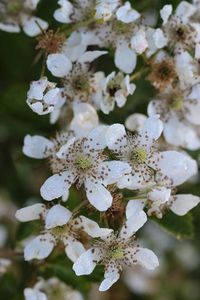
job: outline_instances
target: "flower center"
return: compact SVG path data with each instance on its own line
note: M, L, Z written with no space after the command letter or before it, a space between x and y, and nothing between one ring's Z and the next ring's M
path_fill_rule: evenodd
M114 31L116 31L116 33L121 34L125 34L130 31L130 29L129 25L126 25L128 24L121 22L123 21L115 20L114 19L113 24L112 26Z
M91 159L83 155L78 155L80 156L77 156L75 160L75 164L77 167L78 168L82 170L87 170L91 168L92 167L92 163Z
M131 162L136 163L145 163L145 162L147 158L147 153L145 149L141 147L139 148L134 149L131 153L131 158L130 156Z
M115 247L111 247L111 249L109 251L109 255L110 259L114 260L118 260L123 258L124 257L124 253L122 248L119 246L113 246Z
M186 26L182 25L183 26L179 26L176 30L176 35L178 39L184 41L186 39L188 31Z
M84 92L88 92L89 90L89 86L90 88L89 82L87 76L82 75L78 75L80 76L76 76L73 80L73 84L72 82L74 89Z
M177 110L181 110L183 107L183 97L179 96L175 96L172 100L170 104L169 104L171 108Z
M51 229L51 233L56 237L60 237L61 236L65 233L66 233L67 229L67 225L62 225L64 226L58 226L54 228Z
M6 7L7 11L7 13L12 15L12 14L14 15L19 13L22 7L22 5L21 1L15 0L11 1L9 1Z

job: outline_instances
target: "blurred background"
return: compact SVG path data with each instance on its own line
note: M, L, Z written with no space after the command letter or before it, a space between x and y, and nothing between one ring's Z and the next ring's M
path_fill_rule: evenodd
M23 139L26 134L37 134L47 136L54 135L59 128L59 124L50 125L48 116L39 116L32 112L26 103L26 96L30 81L39 79L42 67L42 61L37 62L36 40L22 34L7 33L0 31L0 145L0 257L0 300L23 300L23 289L34 284L38 276L49 277L56 276L66 283L82 292L86 299L147 300L200 300L200 206L185 217L174 217L170 214L166 216L165 221L160 222L161 228L153 219L139 234L144 245L153 249L160 259L160 267L156 273L148 273L141 269L133 269L125 271L122 280L118 283L107 293L101 295L97 291L98 281L103 274L100 267L93 276L77 278L71 270L71 263L64 254L55 253L44 263L25 263L18 243L39 230L38 224L33 222L28 224L17 224L14 217L16 209L32 203L34 198L40 202L39 189L49 172L47 162L30 159L22 154ZM146 114L147 104L154 92L148 83L143 79L137 81L137 92L129 98L126 105L122 110L117 109L108 116L100 115L101 120L107 123L122 122L132 113L139 112ZM38 8L37 15L48 21L51 29L58 26L52 16L57 4L57 0L41 0ZM150 8L153 13L157 15L162 5L172 3L175 7L180 1L144 0L130 1L135 9L141 12ZM200 195L199 177L181 187L181 191ZM107 73L114 69L111 58L102 57L95 67L100 69ZM192 156L198 160L199 156L198 152L190 152Z

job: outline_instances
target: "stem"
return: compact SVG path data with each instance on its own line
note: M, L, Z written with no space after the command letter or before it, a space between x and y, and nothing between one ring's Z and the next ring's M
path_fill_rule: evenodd
M9 249L7 249L3 248L5 249L0 249L0 258L4 258L14 260L14 259L23 258L23 253L21 252L17 252L13 250Z
M135 73L130 76L130 81L136 80L140 78L142 75L148 71L148 70L147 66L145 69L145 67L141 69Z
M76 206L72 212L73 216L77 215L82 207L86 204L87 204L88 201L87 200L83 200L80 204Z

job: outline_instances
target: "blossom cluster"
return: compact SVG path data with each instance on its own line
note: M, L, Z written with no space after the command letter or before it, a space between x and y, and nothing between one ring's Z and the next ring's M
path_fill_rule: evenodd
M25 245L24 257L27 262L34 259L41 260L47 258L58 245L62 244L65 254L74 263L72 268L77 276L91 274L99 263L104 266L104 278L99 287L99 291L106 291L118 280L124 268L138 265L153 271L159 264L156 254L151 250L141 246L136 237L137 231L147 222L149 217L164 218L168 209L178 216L185 215L200 202L199 196L178 193L178 187L198 173L197 163L186 151L200 149L200 75L199 71L200 49L200 26L199 19L200 9L198 1L189 2L181 1L175 10L171 5L165 5L160 11L160 27L156 27L155 16L141 13L134 9L128 1L124 3L119 0L81 0L77 1L59 0L53 16L57 22L58 30L48 29L47 22L31 15L39 1L8 0L0 4L0 13L4 16L0 25L0 29L12 32L19 32L21 27L27 35L32 36L40 34L37 38L37 48L45 59L42 75L30 83L26 101L32 111L41 116L49 114L51 124L58 122L61 126L60 131L53 137L49 138L37 135L28 135L24 137L23 153L30 158L47 160L50 168L50 175L40 188L41 202L17 210L16 217L21 222L39 220L43 225L40 233ZM110 125L103 123L99 117L103 114L109 115L116 107L123 109L128 99L137 90L136 81L141 75L155 88L155 95L149 102L147 110L148 116L135 113L127 118L124 124L115 123ZM25 289L25 299L48 299L41 289L51 293L52 283L60 285L55 278L45 282L41 280L32 288ZM96 67L98 61L109 56L116 68L108 75ZM77 192L79 204L73 211L68 209L73 189ZM138 59L143 59L144 65L140 71L135 71ZM80 294L70 297L70 299L82 299ZM113 217L118 226L111 226Z

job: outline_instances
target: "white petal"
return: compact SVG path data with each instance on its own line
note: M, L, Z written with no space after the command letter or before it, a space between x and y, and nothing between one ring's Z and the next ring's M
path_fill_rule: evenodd
M106 211L112 204L112 197L110 192L100 183L92 181L88 179L87 179L85 183L85 185L87 197L89 201L97 210L102 211Z
M118 20L123 22L126 23L130 23L135 21L140 18L140 14L135 10L131 8L130 2L127 2L119 8L116 13L116 16Z
M183 19L185 22L189 20L187 19L192 16L195 12L195 6L185 1L181 1L179 5L177 6L176 10L175 15Z
M168 202L170 198L171 193L171 189L170 189L163 187L156 187L158 188L153 188L148 194L148 198L152 201L157 202L161 204L162 203Z
M124 146L127 144L126 133L124 125L120 124L114 124L110 126L109 127L105 135L106 140L108 148L112 150L118 150L120 146Z
M43 294L45 293L38 291L40 290L29 288L25 288L24 290L24 294L25 300L48 300L46 294Z
M97 248L93 248L95 249L90 249L83 253L76 261L73 266L73 270L74 270L77 276L91 274L96 266L96 265L101 258L99 249Z
M107 131L108 127L107 125L98 125L92 130L90 132L87 136L87 139L85 143L84 144L85 146L89 145L91 149L91 147L96 150L102 150L107 147L106 142L105 135ZM87 148L86 151L87 153Z
M27 94L27 97L32 99L41 100L43 99L44 92L45 90L48 86L48 81L46 77L45 77L41 78L42 79L36 81L32 81L30 85L30 88Z
M107 51L101 51L95 50L97 51L88 51L83 54L78 60L79 63L86 63L91 62L98 58L99 57L108 53Z
M159 118L159 115L155 115L150 117L145 121L144 126L140 132L140 133L144 139L145 142L146 138L144 137L148 136L148 143L151 143L157 140L160 136L163 130L163 124Z
M12 24L12 22L5 24L7 23L0 22L0 30L2 30L8 32L15 33L19 33L21 30L19 25L13 22Z
M69 2L71 1L63 0L59 0L58 3L61 7L54 12L54 17L58 22L63 23L70 23L72 22L71 18L71 14L72 16L74 10L73 5Z
M172 197L173 201L171 206L170 207L171 210L176 214L180 216L182 216L186 214L188 212L193 208L199 204L200 200L200 198L197 196L192 195L188 194L179 194L177 195Z
M98 224L94 221L89 219L84 216L79 216L79 217L75 219L75 224L76 228L80 228L84 230L87 234L94 238L99 237L103 237L108 235L113 231L112 229L104 228L100 228Z
M70 187L74 179L74 178L71 173L72 172L66 171L61 174L62 175L56 174L48 178L42 186L40 190L41 195L45 200L50 201L54 199L58 198L64 195Z
M199 119L200 111L200 84L196 84L198 85L193 86L192 90L189 96L187 101L185 101L184 105L186 109L185 115L189 122L190 122L196 125L200 125L200 117Z
M148 43L146 38L145 31L143 30L139 30L131 39L131 47L136 53L141 54L148 48Z
M197 164L195 160L191 159L188 155L174 151L164 151L166 152L161 152L161 158L158 162L158 166L160 169L162 171L160 172L173 180L173 185L179 185L181 184L197 173Z
M130 216L125 223L122 228L120 232L120 236L127 239L128 238L132 236L136 232L146 223L147 219L146 213L143 211L136 211L136 213Z
M74 262L78 259L81 254L85 252L85 249L81 242L77 241L75 238L68 236L66 240L66 242L64 242L65 246L65 252L68 257L69 257L72 262Z
M125 124L126 128L131 131L138 131L142 129L146 120L147 120L147 117L144 115L139 113L135 113L131 115L126 119Z
M112 264L111 263L105 271L104 278L105 278L101 283L99 289L100 292L105 291L109 289L117 280L118 282L119 276L120 278L119 272L116 266Z
M170 16L171 16L173 9L172 5L166 5L160 10L160 14L163 21L163 24L166 24L168 21Z
M122 71L129 74L130 73L132 73L136 66L136 55L134 51L128 47L128 45L126 42L122 42L122 43L118 45L116 50L115 53L115 65Z
M52 251L54 247L55 242L53 237L51 234L47 233L46 234L38 236L29 243L26 246L24 250L24 256L26 261L28 261L34 259L38 259L40 260L46 258Z
M167 44L167 40L162 30L158 28L158 30L157 28L153 34L153 37L155 45L158 48L156 49L160 49L166 46Z
M41 27L44 31L45 30L48 28L48 23L45 21L37 17L31 17L27 15L23 15L22 20L22 26L25 33L26 34L31 37L33 37L41 33Z
M182 121L177 120L179 119L172 118L174 119L171 118L167 124L166 122L163 133L165 138L168 143L178 146L181 146L187 149L191 150L195 150L199 148L200 148L200 139L198 136L197 132L190 126Z
M135 257L140 265L149 270L153 270L157 267L159 266L159 262L157 257L154 253L154 252L148 249L144 248L138 248L139 251L135 254Z
M47 58L47 66L49 70L52 74L53 75L57 77L62 77L67 76L70 71L72 68L72 64L68 57L61 53L57 53L55 54L49 54Z
M45 223L45 228L48 229L67 224L67 223L71 217L72 213L66 208L63 206L59 204L55 205L48 211L48 212L46 216Z
M15 217L20 221L23 222L25 222L40 219L40 218L45 216L46 214L46 206L44 204L40 203L36 203L36 204L31 205L20 209L16 211Z
M76 137L80 137L85 136L98 125L99 121L98 115L96 109L91 105L87 103L76 103L76 101L73 105L73 108L74 116L70 124L70 129L74 131L76 136Z
M99 167L99 171L101 174L101 169L103 173L106 173L106 175L103 175L104 179L103 178L103 182L106 186L112 184L116 183L118 180L126 174L129 174L132 170L131 166L128 163L120 161L104 161L106 162L102 162Z
M130 200L127 205L126 208L126 217L127 219L131 217L133 215L135 215L139 213L143 210L145 203L145 199L137 200L133 199L135 200Z
M26 135L24 139L23 152L26 155L32 158L36 158L39 159L44 158L48 156L46 152L47 149L51 149L53 146L53 142L52 142L48 139L41 136L37 136L37 135L34 136Z

